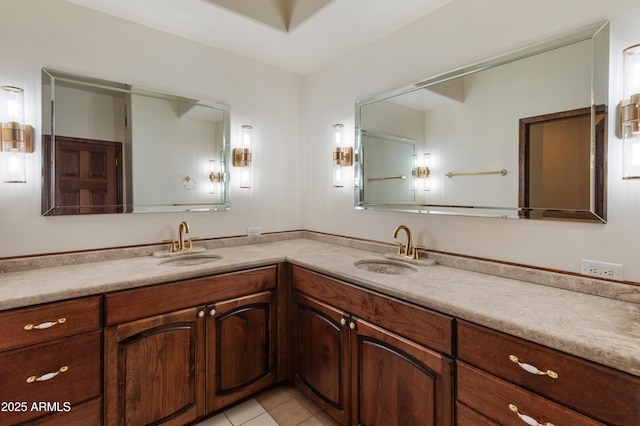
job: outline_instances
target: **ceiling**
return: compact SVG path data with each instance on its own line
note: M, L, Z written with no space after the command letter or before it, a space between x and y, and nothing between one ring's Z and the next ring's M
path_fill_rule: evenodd
M452 0L207 0L66 0L69 2L239 55L299 74L305 75L342 57L428 14Z

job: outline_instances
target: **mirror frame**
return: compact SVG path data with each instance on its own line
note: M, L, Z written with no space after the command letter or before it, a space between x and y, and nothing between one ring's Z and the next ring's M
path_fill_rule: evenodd
M51 148L49 157L45 149L45 140L49 135L42 134L42 199L41 212L43 216L95 214L130 213L152 213L198 211L225 211L230 210L229 196L229 174L228 170L230 150L230 105L191 96L152 89L67 73L46 68L42 68L42 83L43 123L50 120L51 130L50 140ZM60 205L55 198L55 176L54 172L55 162L56 125L55 120L55 81L65 82L93 88L126 94L137 95L173 101L180 99L188 100L193 106L201 106L218 110L223 113L222 137L222 147L219 158L220 162L221 180L220 184L221 202L217 203L171 204L136 204L134 199L132 204L125 203L118 205L98 206L97 209L110 210L82 213L64 213L65 208L78 210L80 206L66 206ZM51 84L51 93L45 93L45 79L49 79ZM45 102L50 102L50 116L46 117L44 106Z
M420 80L410 85L369 97L357 100L355 106L355 186L355 209L470 216L530 219L536 218L526 212L537 211L546 219L567 219L598 223L606 223L606 197L607 187L606 156L607 152L606 143L607 131L605 131L604 147L600 146L596 151L595 142L595 124L596 109L605 108L605 121L607 117L609 54L609 21L603 21L580 30L521 48L475 63ZM549 214L552 210L527 207L503 207L460 205L420 204L379 202L373 203L364 201L364 158L360 154L362 150L362 107L407 93L493 68L522 59L587 40L593 40L591 63L591 103L590 107L591 123L591 148L593 155L599 154L602 158L596 158L595 163L600 165L599 170L591 170L591 187L594 194L590 200L589 210L574 210L562 209L563 215ZM519 141L515 139L513 143L518 145ZM599 188L595 183L603 183ZM597 79L602 84L596 84Z

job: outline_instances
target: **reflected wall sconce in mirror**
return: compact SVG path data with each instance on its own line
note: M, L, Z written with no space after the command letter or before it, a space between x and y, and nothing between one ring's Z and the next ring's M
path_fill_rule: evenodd
M216 166L215 160L209 160L209 194L216 194L217 188L223 180L223 174L221 170Z
M3 175L3 181L7 183L26 183L26 153L33 153L32 134L31 127L24 123L25 112L24 101L24 93L23 89L13 86L0 86L0 120L2 123L2 144L0 149L2 158L0 167L0 171Z
M342 167L353 166L353 147L347 147L343 146L343 124L334 124L333 127L334 131L333 150L333 187L343 187Z
M249 125L242 125L241 132L241 147L233 149L233 157L232 162L233 166L242 168L241 173L240 188L251 188L252 180L252 157L251 148L252 150L253 127Z
M620 104L620 132L622 139L622 179L640 179L640 127L639 123L640 113L640 43L627 48L622 53L623 59L622 101Z
M414 174L416 178L416 189L424 191L430 191L430 179L429 179L431 171L430 169L431 165L431 160L430 153L425 153L422 158L416 158L416 164Z
M620 130L623 143L623 179L640 179L640 127L639 123L640 113L640 43L623 50L623 99L621 103L620 114Z

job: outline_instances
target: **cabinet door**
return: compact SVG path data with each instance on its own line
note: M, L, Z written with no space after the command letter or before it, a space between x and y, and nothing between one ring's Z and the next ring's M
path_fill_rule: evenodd
M444 426L453 424L453 373L452 360L442 355L366 322L353 320L355 325L351 327L352 367L352 391L353 407L352 424L366 426L401 425Z
M223 302L207 307L209 319L207 321L207 411L216 410L239 400L271 385L276 382L276 310L272 300L272 292L266 291L260 293Z
M299 388L337 421L345 426L348 422L349 408L348 402L349 398L348 392L349 380L348 372L350 351L349 346L349 335L347 325L347 318L342 311L297 293L294 295L293 318L293 329L294 333L293 348L293 367L295 384Z
M204 381L203 377L204 355L204 313L202 309L192 308L118 325L105 330L105 416L107 425L182 425L192 421L204 413Z

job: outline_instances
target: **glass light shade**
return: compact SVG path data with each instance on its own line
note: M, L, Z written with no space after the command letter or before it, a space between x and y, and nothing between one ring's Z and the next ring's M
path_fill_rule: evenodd
M333 124L333 147L334 153L339 152L342 147L343 141L343 124ZM340 162L337 158L333 158L333 187L344 187L343 180L342 165L341 167Z
M622 122L621 131L623 142L623 179L640 179L640 129L639 125L640 111L640 45L636 45L628 48L623 51L623 97L620 114Z
M3 141L2 152L1 154L2 158L2 169L4 176L4 182L9 183L26 183L26 165L25 142L19 142L15 144Z
M628 99L633 95L640 93L640 43L639 45L635 45L628 48L623 51L623 99Z
M640 132L638 128L638 120L633 121L627 121L622 124L623 148L623 179L640 179Z
M215 162L215 160L209 160L209 194L216 194L216 188L219 184L215 181L214 177L216 176L217 168Z
M431 158L430 153L425 153L423 156L422 167L424 167L428 170L430 171L431 165ZM430 186L431 180L429 176L427 176L422 179L421 180L421 186L423 191L430 191Z
M253 137L253 127L249 125L242 125L241 132L241 139L242 149L246 150L250 153L252 149ZM240 188L251 188L252 184L252 161L248 161L245 166L241 167Z
M0 89L0 120L4 123L9 123L14 122L24 126L24 93L23 89L13 86L2 86Z
M11 183L21 183L26 182L26 152L24 116L24 94L22 89L14 86L0 86L0 120L2 123L2 166L1 170L4 182Z
M343 187L342 168L342 167L338 165L334 165L333 168L333 187Z

